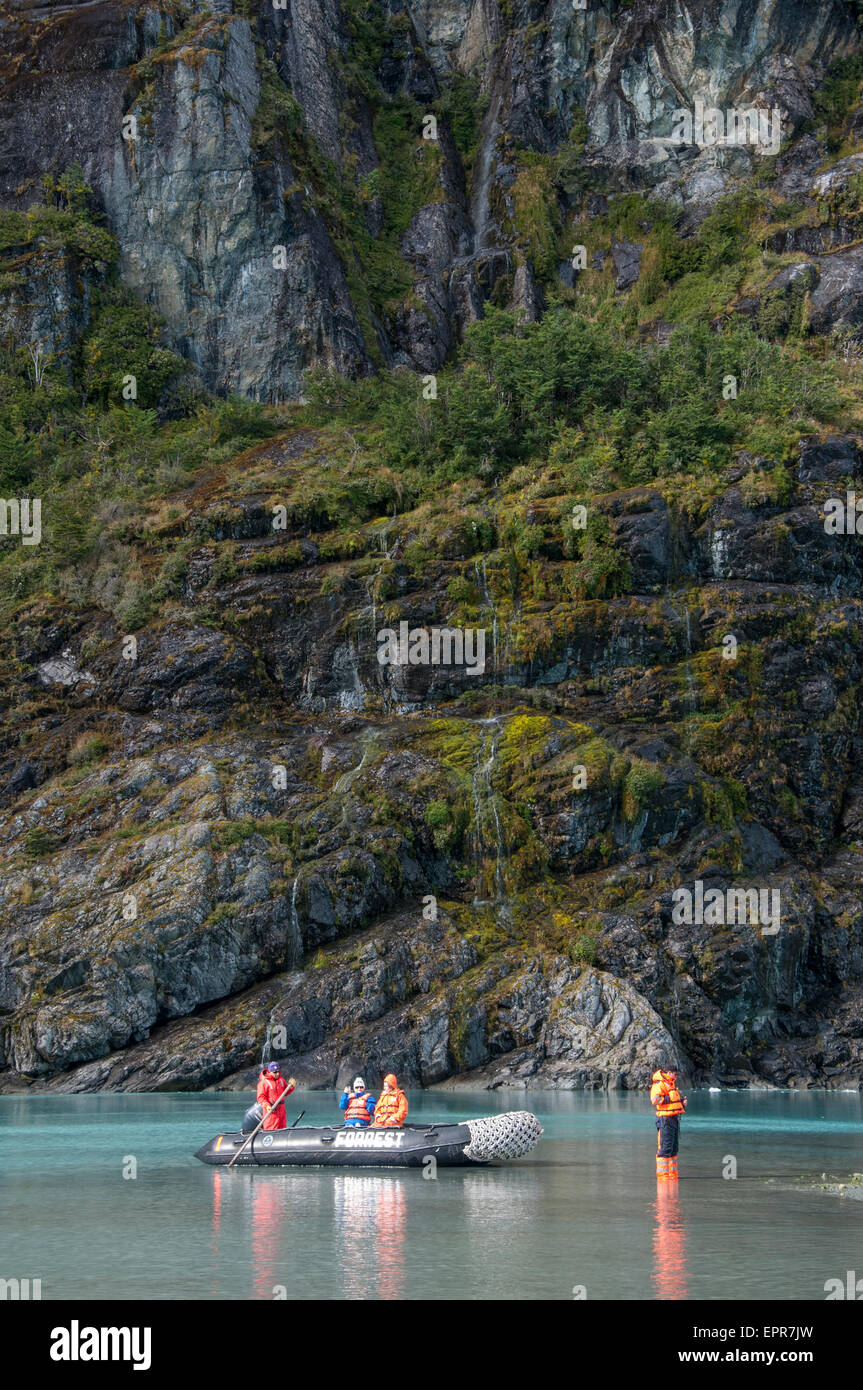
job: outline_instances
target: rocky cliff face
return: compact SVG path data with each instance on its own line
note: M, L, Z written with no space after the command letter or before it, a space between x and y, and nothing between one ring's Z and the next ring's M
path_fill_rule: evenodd
M341 1086L350 1073L395 1070L406 1085L642 1086L663 1059L702 1083L857 1086L863 1061L863 744L859 720L863 555L856 533L824 527L825 501L863 493L857 377L863 309L863 120L858 91L838 101L861 45L854 9L838 0L635 0L630 4L363 3L211 4L87 3L50 7L0 4L1 341L41 345L76 385L110 349L101 305L119 283L160 314L163 339L207 390L284 403L302 395L316 366L360 382L387 367L432 375L490 309L597 319L617 313L650 362L678 324L751 328L759 344L832 366L842 399L819 434L770 431L811 417L812 403L777 391L756 424L764 446L725 452L711 442L718 404L621 476L610 461L630 428L624 401L586 446L596 401L539 456L506 473L489 447L474 472L441 473L436 490L419 484L424 460L398 472L357 429L271 412L270 439L237 452L228 414L203 413L208 448L185 460L174 397L153 388L151 411L78 418L58 446L60 405L31 448L26 403L0 432L0 466L47 469L50 489L73 479L97 517L86 543L44 503L48 541L62 556L35 581L9 561L0 740L0 1086L78 1090L245 1086L262 1053L286 1059L302 1084ZM781 149L671 142L675 113L696 105L779 112ZM488 638L483 666L380 663L380 630L480 627ZM679 920L675 893L697 887L780 895L782 923ZM92 192L94 225L19 219L42 185L77 161ZM591 541L573 550L573 504L589 502ZM736 386L744 393L770 366L758 347ZM167 440L151 478L157 412Z
M384 362L434 372L491 293L535 316L559 266L568 274L567 219L584 178L611 190L647 189L680 206L693 224L759 162L749 144L723 148L671 144L675 110L706 107L775 110L786 140L812 116L811 91L830 63L856 49L857 25L843 0L764 0L755 6L734 0L639 0L574 9L569 0L499 7L495 0L456 5L291 0L285 7L177 4L84 3L45 7L8 0L1 13L5 57L0 74L0 201L26 208L45 175L79 161L119 242L122 278L163 315L170 344L189 359L207 386L277 402L302 395L304 370L316 365L356 374ZM831 263L830 276L860 301L855 265ZM387 211L381 185L394 168L398 206ZM64 345L37 319L31 328L54 349ZM564 155L567 175L552 181L548 162ZM437 113L437 138L424 141L425 117Z
M650 487L610 495L603 503L638 579L630 596L552 611L543 650L519 657L530 623L513 621L481 674L379 665L368 580L381 564L355 559L339 592L329 594L320 541L276 555L251 500L228 515L211 490L187 496L184 529L194 532L209 511L232 536L232 580L212 575L223 541L191 550L182 612L140 633L138 660L122 660L122 633L101 614L29 607L7 677L29 732L23 754L7 749L0 1034L6 1084L25 1076L67 1089L242 1084L267 1038L309 1085L339 1085L351 1069L395 1067L413 1085L463 1073L488 1085L640 1085L659 1056L673 1055L705 1080L853 1084L862 1058L863 911L860 899L860 544L824 532L819 499L861 475L856 443L839 438L804 446L782 505L751 496L753 460L737 461L699 522ZM783 927L775 937L755 925L674 925L672 893L697 881L780 891ZM417 581L402 558L387 565L409 623L444 605L447 576L472 569L445 513L451 558ZM722 637L733 630L747 657L723 671ZM419 533L409 513L399 521L398 557ZM289 466L299 482L310 463L295 442ZM589 768L587 789L573 792L573 766ZM257 451L270 464L284 448L278 440Z

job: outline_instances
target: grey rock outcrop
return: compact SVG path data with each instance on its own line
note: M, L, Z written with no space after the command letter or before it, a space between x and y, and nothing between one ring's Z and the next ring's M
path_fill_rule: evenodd
M669 143L674 112L702 103L724 109L755 105L781 111L784 141L810 114L814 75L856 45L853 21L841 1L767 0L754 11L729 0L641 0L624 10L554 1L538 34L522 0L504 17L495 0L424 5L388 13L392 35L363 81L377 86L383 99L413 102L418 152L423 114L457 78L475 80L485 103L470 187L446 117L438 123L439 170L433 196L415 208L397 248L410 284L398 303L370 298L367 268L348 245L339 199L353 201L373 238L381 236L383 207L367 185L381 169L371 105L351 66L357 62L352 20L335 0L301 0L245 18L225 2L198 13L153 2L136 7L81 4L50 11L16 4L3 17L9 59L0 72L0 202L23 208L36 197L42 176L79 161L120 247L122 279L164 317L168 344L188 359L208 389L276 401L301 397L310 366L361 375L379 363L435 372L505 275L511 303L531 319L542 304L512 200L513 169L506 152L513 141L546 156L562 149L579 106L586 114L588 137L583 164L618 191L647 188L681 206L691 228L759 157L750 144L716 149ZM66 357L86 324L89 303L68 290L76 269L61 260L49 263L25 294L0 297L0 323ZM817 332L857 323L857 252L849 249L821 268L812 323ZM614 252L618 289L630 287L638 276L635 246L622 241ZM818 178L817 196L831 196L856 169L853 158ZM801 169L816 170L804 143L782 173L790 190Z

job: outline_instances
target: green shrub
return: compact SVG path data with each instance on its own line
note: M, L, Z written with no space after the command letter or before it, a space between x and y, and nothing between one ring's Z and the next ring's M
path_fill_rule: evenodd
M154 597L149 589L143 585L136 584L131 586L116 606L114 612L118 622L126 632L131 633L137 631L147 623L155 610Z
M816 121L821 121L830 126L835 126L842 121L850 109L860 99L860 89L863 78L863 55L858 53L834 62L820 86L812 94L812 106Z
M117 240L100 222L100 217L90 212L89 199L93 190L84 183L80 167L76 164L67 169L57 180L49 174L42 180L47 202L31 205L26 214L13 210L0 212L0 253L28 248L38 245L50 249L66 248L87 261L112 265L118 258L119 250Z
M468 811L463 805L453 806L446 800L434 800L427 805L424 815L424 821L431 831L436 849L457 854L462 848L464 833L468 824Z
M250 441L271 438L277 429L272 417L259 402L234 395L227 399L217 401L211 405L203 407L199 415L212 430L215 443L243 440Z
M135 376L136 401L141 407L155 406L166 384L174 377L187 369L187 365L174 353L159 345L160 321L150 308L135 300L130 292L118 288L105 291L97 299L89 328L81 344L81 378L88 396L104 405L122 404L126 377Z
M623 797L622 802L624 814L627 820L634 821L640 813L644 802L662 785L664 780L661 771L640 759L633 759L623 783Z
M600 940L597 934L590 932L585 932L578 935L569 948L569 956L573 963L591 966L595 964L599 954Z
M482 119L489 100L488 96L482 93L478 79L455 73L450 74L440 96L435 104L435 109L447 122L465 167L469 171L478 148Z
M480 597L477 585L463 575L456 575L448 580L446 590L448 598L455 604L464 604L471 607L476 607Z
M56 850L58 843L55 837L42 827L37 826L28 830L24 838L24 851L30 857L36 859L49 856Z
M109 750L109 745L105 739L98 735L89 736L85 735L77 741L70 751L68 761L70 765L78 765L96 762L103 758Z

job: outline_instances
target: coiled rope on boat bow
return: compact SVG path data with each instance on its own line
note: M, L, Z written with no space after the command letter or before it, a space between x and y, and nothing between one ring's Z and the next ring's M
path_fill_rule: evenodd
M543 1133L543 1129L536 1117L530 1112L521 1111L464 1121L472 1137L464 1152L466 1157L479 1161L520 1158L535 1147Z

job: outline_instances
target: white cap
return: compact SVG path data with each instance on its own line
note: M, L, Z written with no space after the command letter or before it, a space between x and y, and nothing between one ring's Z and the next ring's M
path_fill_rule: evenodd
M365 1084L363 1078L359 1076L357 1076L354 1081L353 1086L354 1090L360 1089L363 1090L365 1089Z

